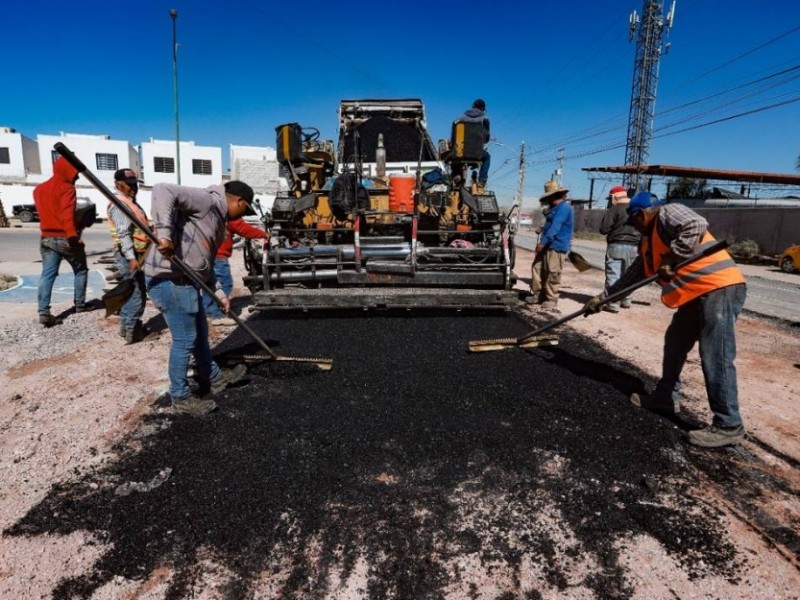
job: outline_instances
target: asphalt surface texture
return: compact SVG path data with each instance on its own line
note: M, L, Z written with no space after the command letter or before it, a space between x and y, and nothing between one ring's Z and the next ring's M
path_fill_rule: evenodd
M364 556L370 564L366 594L370 598L440 598L460 574L453 561L466 556L519 573L525 557L542 567L542 588L570 591L576 564L593 564L578 583L603 598L630 598L635 591L619 551L639 533L655 538L691 578L713 575L737 582L748 558L738 553L722 527L719 510L698 496L701 481L710 479L725 490L747 490L748 479L765 475L741 465L729 466L729 452L690 449L681 438L684 430L700 424L665 420L630 406L627 395L644 387L641 375L614 367L616 360L592 340L567 332L557 347L469 354L467 341L521 335L531 328L514 314L389 313L366 316L362 312L318 318L256 317L248 322L282 355L333 357L334 369L325 373L308 364L264 362L250 366L249 382L221 393L219 410L202 418L177 415L156 405L133 433L116 448L120 460L57 486L4 535L66 534L87 530L104 548L90 575L63 579L53 593L54 598L86 598L116 576L143 581L164 565L176 571L166 597L184 598L200 578L198 562L210 557L234 575L221 591L226 598L249 597L257 578L287 572L285 598L325 597L331 590L334 569L344 579ZM260 349L239 329L215 349L220 364ZM563 530L540 517L557 514ZM501 598L523 597L512 585ZM797 532L785 533L798 549ZM524 598L541 597L534 588Z

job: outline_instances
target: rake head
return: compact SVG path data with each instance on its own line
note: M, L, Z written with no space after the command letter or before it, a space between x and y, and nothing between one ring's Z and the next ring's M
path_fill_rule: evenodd
M469 341L469 352L484 352L501 350L511 348L529 348L545 346L553 346L558 344L558 336L552 335L542 336L535 336L520 342L518 338L506 338L490 340Z
M321 370L328 371L332 369L333 363L333 359L300 357L295 357L261 354L254 355L243 355L241 358L247 363L252 363L273 361L280 362L295 362L312 364Z

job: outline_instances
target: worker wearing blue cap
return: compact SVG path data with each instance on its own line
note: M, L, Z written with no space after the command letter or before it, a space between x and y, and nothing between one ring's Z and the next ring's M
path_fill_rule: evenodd
M631 403L663 415L674 415L679 409L680 376L690 350L699 342L699 352L713 421L709 427L688 432L688 441L695 446L718 447L738 444L745 438L745 431L739 410L737 381L734 361L736 350L735 323L745 303L746 289L744 277L727 251L721 250L681 268L676 272L675 265L716 242L708 231L708 223L702 216L682 204L672 203L663 205L649 192L640 192L632 198L628 208L628 223L642 234L637 258L623 276L605 292L589 300L585 306L587 315L599 312L606 297L647 277L658 274L662 301L668 307L677 309L665 334L661 378L652 394L632 394Z

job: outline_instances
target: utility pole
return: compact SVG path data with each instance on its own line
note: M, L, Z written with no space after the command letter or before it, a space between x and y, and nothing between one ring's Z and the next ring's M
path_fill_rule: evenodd
M558 148L557 160L558 166L554 175L554 179L558 180L560 186L563 187L563 167L565 159L565 155L564 154L565 148Z
M176 162L177 184L181 185L180 149L179 107L178 92L178 77L177 58L178 48L176 30L176 25L178 13L176 9L170 9L169 13L172 20L173 28L173 78L174 100L175 123L176 139Z
M525 170L526 166L525 161L525 144L524 140L521 144L520 152L518 182L518 188L516 196L515 203L517 205L516 218L516 229L519 230L519 223L523 200L524 188Z
M674 0L666 17L663 16L663 6L661 0L644 0L636 47L625 159L625 166L638 166L637 172L625 174L623 184L629 189L639 190L641 183L641 170L648 165L653 126L663 37L671 29L675 11L675 4ZM633 40L639 21L639 17L634 9L629 19L629 40ZM664 55L669 51L669 42L664 47Z

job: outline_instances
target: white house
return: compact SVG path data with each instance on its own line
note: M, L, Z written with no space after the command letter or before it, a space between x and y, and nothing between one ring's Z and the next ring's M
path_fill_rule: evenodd
M276 195L280 189L286 190L288 186L285 180L281 181L279 177L279 167L276 150L270 147L243 146L230 144L230 159L231 179L243 181L252 187L255 193L255 197L259 200L263 209L271 209Z
M50 178L53 173L52 166L59 155L53 148L58 141L66 145L112 192L114 189L114 172L121 168L131 168L139 172L139 156L136 150L127 140L113 140L107 135L74 134L61 132L58 136L42 134L37 135L39 156L42 167L40 175L28 175L28 183L39 183ZM105 216L107 201L105 197L83 178L79 178L76 184L77 196L91 199L96 205L100 216Z
M218 184L223 180L221 151L221 147L198 146L192 141L181 141L180 146L180 185L203 188L212 185ZM142 143L139 147L139 153L141 160L140 180L147 186L152 186L158 183L178 183L177 170L176 149L175 141L163 140L156 140L151 138L149 142Z
M0 179L10 183L20 183L25 182L29 173L41 174L41 167L37 143L33 140L19 133L15 129L7 127L0 127Z

